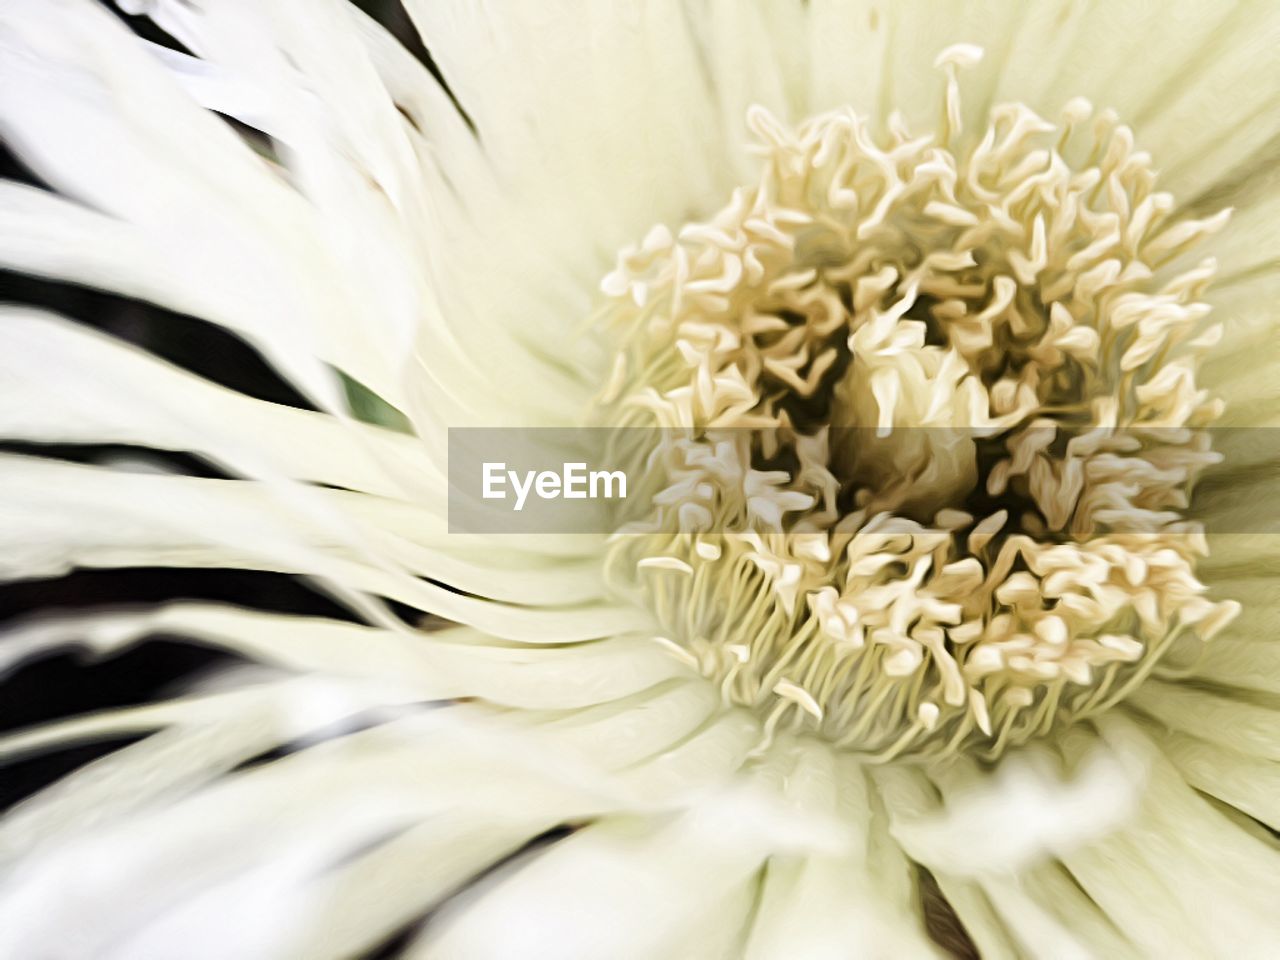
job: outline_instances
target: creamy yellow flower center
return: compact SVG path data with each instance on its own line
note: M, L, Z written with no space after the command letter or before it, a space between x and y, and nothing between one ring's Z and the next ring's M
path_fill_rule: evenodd
M1111 704L1143 677L1178 637L1209 638L1234 612L1233 604L1209 602L1193 572L1205 538L1184 513L1194 478L1214 457L1205 428L1221 409L1196 382L1197 359L1220 336L1202 299L1214 262L1176 269L1186 249L1227 220L1173 221L1174 199L1157 190L1150 160L1112 113L1073 99L1054 125L1017 102L994 107L982 136L964 137L956 70L981 54L961 45L938 57L947 77L938 130L918 137L895 115L881 136L850 109L813 117L792 129L757 107L748 116L764 164L759 177L706 222L653 229L604 280L603 321L619 332L618 358L601 399L606 424L648 428L627 452L645 487L610 557L611 580L653 609L665 632L657 640L720 685L726 700L760 711L768 738L783 729L813 732L846 749L876 758L971 749L988 754Z

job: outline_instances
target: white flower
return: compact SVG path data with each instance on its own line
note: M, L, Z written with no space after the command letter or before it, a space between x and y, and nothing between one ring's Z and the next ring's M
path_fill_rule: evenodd
M0 435L23 444L115 444L200 455L237 479L203 479L9 452L0 463L0 576L53 577L73 567L239 567L304 575L351 609L359 623L188 602L11 624L0 648L6 668L72 642L108 655L159 633L227 649L263 665L162 702L43 725L0 737L3 760L88 739L156 731L66 777L0 820L0 955L19 957L351 957L409 928L409 957L915 957L969 949L987 956L1268 956L1275 942L1280 733L1274 537L1256 531L1275 457L1262 438L1280 413L1275 301L1280 10L1268 4L797 2L508 3L420 0L406 6L449 87L345 0L130 0L192 55L143 42L90 0L9 0L0 6L0 134L48 189L0 181L0 267L117 292L211 321L247 339L318 408L308 411L253 400L60 317L22 306L0 307ZM581 425L681 427L636 456L652 485L623 536L449 534L447 429ZM342 386L353 381L398 413L399 431L354 419Z

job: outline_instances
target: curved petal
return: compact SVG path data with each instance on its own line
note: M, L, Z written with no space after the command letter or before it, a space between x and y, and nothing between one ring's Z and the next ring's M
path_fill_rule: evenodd
M1275 92L1280 76L1273 52L1280 30L1276 11L1251 3L1208 5L1192 0L1157 5L1072 0L1068 2L992 0L942 6L923 0L887 3L870 0L818 0L808 5L810 112L848 105L883 122L890 110L900 109L912 125L932 124L938 115L941 80L931 63L941 49L956 43L982 44L986 55L965 79L966 113L970 130L994 102L1019 101L1051 119L1072 96L1086 96L1099 107L1112 107L1136 129L1138 146L1150 151L1168 175L1164 185L1186 202L1212 187L1275 137Z
M876 813L864 770L819 744L801 744L794 769L785 777L785 794L801 813L837 815L850 826L851 849L833 856L775 857L768 864L753 926L744 956L750 960L789 960L794 957L830 960L852 956L937 956L940 952L929 940L913 909L914 892L908 878L910 865L896 843L885 834L885 824Z
M1280 762L1280 713L1271 706L1253 702L1242 697L1233 698L1208 692L1183 683L1169 683L1152 679L1135 691L1127 701L1174 731L1192 733L1208 741L1251 756Z
M494 568L475 566L451 558L447 552L399 537L361 508L379 505L366 496L311 489L281 498L249 481L225 481L131 473L17 456L3 456L0 489L5 495L0 521L9 549L0 560L0 574L7 578L62 574L73 565L98 566L163 565L201 567L233 566L314 576L364 612L373 612L357 598L360 592L393 599L505 638L549 642L568 642L650 629L649 616L630 604L604 601L598 588L598 565L587 562L547 569L534 562L494 580ZM458 592L467 587L528 602L517 607ZM449 588L407 572L426 569L457 587ZM403 505L390 515L405 515Z
M386 697L369 699L352 688L338 688L330 679L292 678L280 681L259 683L226 692L192 696L160 705L110 711L0 738L0 756L12 756L123 732L151 734L141 741L113 752L77 770L14 807L0 824L0 859L8 863L157 803L170 803L259 754L339 722L373 703L386 703Z
M596 8L568 2L551 2L518 8L459 2L411 2L405 4L449 83L472 118L506 195L520 210L526 240L537 235L547 253L577 274L581 289L591 290L608 268L615 250L644 232L654 222L683 220L689 208L717 200L722 152L699 58L682 6L670 0Z
M586 313L541 305L547 263L524 270L517 285L506 275L530 258L528 239L507 251L503 218L488 209L498 188L490 162L434 80L370 20L343 0L272 0L268 3L152 2L145 11L203 59L164 54L172 75L206 107L228 110L271 136L291 181L313 211L318 235L346 272L346 281L388 330L402 383L393 401L412 416L423 433L439 420L449 424L484 423L505 411L489 409L495 393L509 396L504 410L561 421L587 401L582 385L546 356L527 328L541 317L554 319L540 334L562 333ZM409 380L437 384L436 403L415 406L403 396ZM396 97L407 98L422 127ZM494 275L500 271L505 279L495 290ZM437 401L453 397L454 408Z
M1195 795L1145 731L1114 711L1097 720L1102 740L1081 726L1069 728L1058 741L1062 762L1073 769L1103 748L1129 769L1119 781L1139 788L1138 802L1116 820L1109 805L1091 801L1050 811L1052 819L1078 821L1049 848L1012 870L997 856L983 858L983 845L1004 841L998 833L966 830L962 809L1001 798L980 772L887 770L880 776L896 833L934 873L959 916L985 950L1018 954L1049 952L1056 956L1251 955L1275 937L1276 925L1257 882L1274 874L1277 853ZM957 832L948 845L925 844L915 825L948 816ZM1043 813L1024 798L1006 797L1004 831ZM1080 831L1077 824L1102 820L1101 830ZM968 864L954 855L954 846L972 851Z
M251 475L273 474L399 498L439 496L441 479L422 449L409 437L325 415L253 399L180 370L118 340L50 314L22 308L0 307L0 332L7 348L0 355L0 437L38 443L118 443L201 454L236 472Z
M0 943L15 957L62 943L75 955L108 955L115 943L162 943L178 930L189 929L219 890L229 894L256 889L255 872L260 866L294 867L275 889L285 898L264 914L260 903L234 898L223 921L272 923L272 956L308 931L333 884L361 865L360 854L387 838L432 819L440 832L448 828L448 816L469 810L514 844L539 821L588 816L610 803L578 787L564 786L540 769L510 732L497 737L474 725L446 722L428 715L394 722L294 753L280 760L243 771L167 806L147 809L77 835L8 871L0 907L4 920ZM448 885L465 879L478 865L453 859L416 867ZM432 905L429 891L419 884L422 910Z
M409 956L500 960L511 956L591 960L599 958L648 958L670 955L729 958L734 933L744 928L751 901L749 886L763 859L757 845L731 841L688 813L667 826L626 819L605 820L583 829L527 862L519 861L442 909Z
M221 648L255 662L296 672L379 682L406 690L416 701L476 698L510 707L573 710L619 700L673 679L689 677L688 670L654 643L637 637L617 637L585 644L544 648L508 645L463 626L425 632L406 628L394 630L320 618L285 615L198 602L177 602L140 611L100 611L70 616L48 617L0 632L0 677L27 660L72 645L87 647L97 656L115 656L129 646L154 636L175 636Z
M1244 691L1253 691L1280 694L1280 644L1271 636L1240 637L1235 634L1216 638L1205 646L1203 653L1194 667L1193 677L1224 687Z
M296 925L294 955L315 960L344 960L371 950L418 919L474 877L511 856L540 835L558 826L566 808L533 798L524 809L497 817L460 808L408 829L359 856L342 870L323 874L307 897L314 906L306 924Z
M1206 740L1192 733L1175 732L1162 737L1161 748L1190 784L1198 790L1223 802L1268 825L1274 830L1280 830L1280 762L1251 755Z
M3 198L9 249L17 267L55 277L94 284L203 315L245 335L289 376L323 402L336 405L332 379L319 361L338 366L397 406L403 403L398 369L413 331L394 327L405 318L385 309L386 296L367 297L371 279L354 269L350 257L323 242L331 227L220 119L191 102L123 26L95 4L81 0L17 1L0 12L5 54L0 60L0 129L23 160L56 189L84 206L8 187Z
M1255 956L1280 933L1271 893L1265 880L1275 876L1280 856L1273 846L1253 836L1214 809L1193 791L1138 727L1114 712L1101 719L1100 732L1120 748L1142 751L1150 762L1150 782L1140 815L1111 838L1062 857L1064 863L1094 901L1148 954L1176 955L1200 952L1206 955Z

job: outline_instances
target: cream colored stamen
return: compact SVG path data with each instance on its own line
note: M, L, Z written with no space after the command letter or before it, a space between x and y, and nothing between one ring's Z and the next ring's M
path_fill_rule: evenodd
M656 610L666 636L734 701L759 710L769 730L807 730L875 759L972 747L989 753L1104 707L1142 677L1180 635L1208 639L1235 612L1232 605L1207 601L1193 568L1206 543L1183 509L1197 473L1214 460L1205 430L1221 406L1195 383L1196 362L1220 335L1200 297L1214 272L1212 260L1175 273L1166 267L1227 217L1171 222L1172 198L1157 191L1150 161L1112 114L1072 99L1055 126L1019 103L996 106L982 135L965 139L957 69L978 61L980 49L959 45L938 57L947 77L937 137L911 135L898 117L882 140L852 111L837 111L788 127L758 107L747 117L763 158L762 175L706 223L655 229L605 277L602 320L619 332L619 353L601 398L610 426L667 428L659 443L632 452L645 464L652 496L613 547L613 582Z

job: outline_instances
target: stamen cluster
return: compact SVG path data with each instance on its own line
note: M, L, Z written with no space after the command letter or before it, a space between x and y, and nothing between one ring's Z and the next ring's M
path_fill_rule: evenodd
M990 753L1115 702L1182 634L1207 639L1232 616L1234 605L1208 601L1193 569L1206 540L1185 512L1194 478L1215 459L1206 430L1221 408L1196 382L1197 360L1221 335L1201 297L1215 269L1211 259L1179 272L1166 268L1228 217L1174 221L1172 197L1156 190L1151 161L1113 114L1073 99L1053 125L1019 103L996 106L981 137L964 137L956 70L981 54L963 45L939 56L948 78L938 133L916 137L896 115L881 136L849 109L814 117L791 129L758 107L748 117L763 160L760 177L706 223L654 228L603 281L605 321L620 333L617 361L601 400L609 424L661 439L630 451L644 472L643 509L614 543L611 577L658 613L669 648L720 684L726 699L762 711L770 737L780 728L812 731L847 749L878 758L972 748Z

